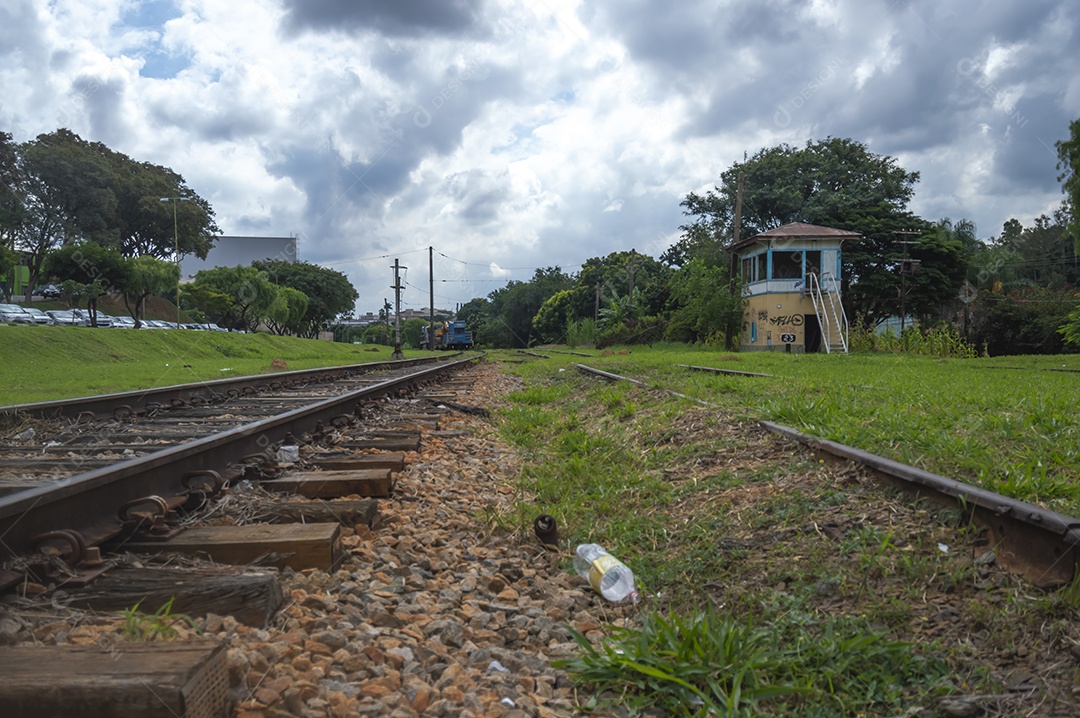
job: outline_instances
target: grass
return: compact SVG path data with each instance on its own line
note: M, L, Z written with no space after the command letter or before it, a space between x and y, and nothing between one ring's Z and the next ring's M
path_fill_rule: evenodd
M0 365L5 379L0 386L0 406L201 381L270 371L270 361L279 357L292 369L363 363L389 359L391 347L346 344L263 334L246 334L162 330L94 329L96 328L0 325Z
M1022 644L1039 666L1057 666L1078 612L1080 589L1042 594L1003 570L971 561L991 549L958 509L947 509L886 492L856 470L824 462L755 426L765 417L969 481L993 481L1060 507L1074 500L1068 475L1077 475L1075 385L1080 376L1033 367L1002 383L986 361L865 355L842 356L724 355L680 347L634 348L630 355L565 356L503 366L524 382L501 414L501 430L523 457L519 499L504 523L524 535L539 512L555 515L568 547L596 541L633 569L644 601L639 607L615 609L625 619L603 633L577 637L581 651L564 666L584 685L584 709L621 705L635 712L692 715L889 716L932 705L942 695L971 693L994 696L999 715L1021 715L1040 701L1069 700L1080 668L1072 667L1049 680L1045 693L1004 696L1000 678L1016 663L1010 651ZM716 376L676 368L679 363L772 373L772 378ZM575 370L576 361L641 380L645 387L604 381ZM672 395L670 389L710 403L707 408ZM1027 701L1025 710L1004 710L1010 701Z
M172 614L172 608L175 597L171 597L167 602L160 607L152 614L145 614L140 612L141 601L132 607L122 611L123 624L122 629L124 639L130 641L141 641L170 640L177 637L179 633L175 627L177 623L184 624L192 628L196 628L194 621L185 614Z
M698 398L748 420L766 419L983 487L1080 516L1080 488L1073 482L1080 473L1080 374L1046 369L1080 370L1080 355L959 359L886 354L816 355L787 355L780 353L723 354L676 344L654 348L634 347L630 355L598 355L592 360L554 355L549 364L559 363L570 372L574 360ZM599 400L608 404L616 416L627 420L634 410L625 386L609 385ZM680 363L774 374L771 378L734 377L693 372L675 366Z

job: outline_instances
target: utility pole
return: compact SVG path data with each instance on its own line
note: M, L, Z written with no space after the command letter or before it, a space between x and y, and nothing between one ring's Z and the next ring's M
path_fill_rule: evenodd
M598 280L595 287L595 298L594 321L598 321L599 316L599 312L601 300L601 282Z
M904 251L901 268L901 288L900 292L901 306L901 338L906 327L906 306L907 284L907 276L915 271L914 265L918 265L918 260L909 260L908 255L908 247L918 242L914 240L898 240L898 243L903 244ZM893 231L894 235L907 236L918 236L920 232L909 230Z
M735 209L734 215L733 238L733 244L737 244L740 240L741 228L741 218L743 191L743 186L744 176L742 171L740 170L737 181Z
M394 350L392 354L392 359L403 359L404 357L401 348L400 323L400 301L401 285L399 272L402 267L399 264L399 260L395 257L394 270L394 283L393 288L395 291L395 321L394 344Z
M429 321L428 344L427 348L429 351L434 349L434 290L433 267L433 247L429 246Z
M744 182L744 173L740 170L737 181L733 231L733 247L739 243L741 236L741 218ZM738 299L737 295L741 291L738 279L738 254L734 251L730 251L728 259L729 278L728 289L734 303ZM734 350L732 324L729 320L725 326L724 332L725 336L725 349Z

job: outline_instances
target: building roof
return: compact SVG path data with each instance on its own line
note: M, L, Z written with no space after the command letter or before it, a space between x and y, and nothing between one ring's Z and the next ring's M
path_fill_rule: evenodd
M736 251L766 240L779 239L810 238L837 239L842 241L846 239L855 239L862 236L857 232L849 231L828 227L803 223L789 223L755 235L729 247L729 251Z

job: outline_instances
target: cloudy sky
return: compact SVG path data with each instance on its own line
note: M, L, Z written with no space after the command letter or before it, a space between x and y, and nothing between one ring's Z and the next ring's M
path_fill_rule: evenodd
M450 308L550 265L576 272L585 259L632 248L656 256L677 239L682 196L710 188L722 169L763 147L835 136L852 138L922 174L912 208L926 218L973 219L982 238L991 237L1013 215L1026 223L1061 202L1054 147L1080 112L1080 5L1062 0L727 0L586 2L555 0L6 0L0 6L0 127L22 141L62 126L139 159L171 167L213 205L224 234L300 237L300 258L346 272L361 294L358 311L376 311L391 291L393 258L407 266L404 307L427 307L428 245L435 248L436 305Z

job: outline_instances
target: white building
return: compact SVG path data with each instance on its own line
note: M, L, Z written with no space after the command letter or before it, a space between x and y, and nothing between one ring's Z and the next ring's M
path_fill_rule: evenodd
M181 273L182 281L190 281L198 271L218 267L250 266L252 261L274 259L294 262L298 260L298 239L294 237L255 237L221 236L216 239L205 260L192 255L183 258L181 262Z

